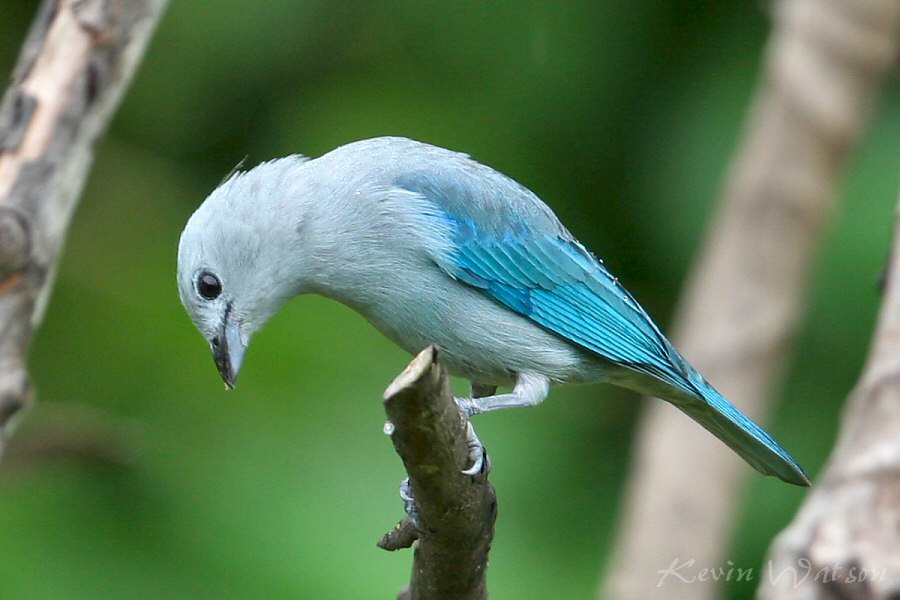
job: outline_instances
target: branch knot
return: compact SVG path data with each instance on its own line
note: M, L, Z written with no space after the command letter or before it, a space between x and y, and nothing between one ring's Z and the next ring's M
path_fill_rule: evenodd
M31 253L31 238L30 229L27 218L16 208L0 206L0 290L2 290L4 282L11 276L25 268Z

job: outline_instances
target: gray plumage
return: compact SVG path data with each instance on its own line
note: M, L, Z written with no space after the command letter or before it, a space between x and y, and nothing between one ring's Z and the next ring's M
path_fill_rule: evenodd
M717 393L674 349L639 305L530 190L465 155L401 138L380 138L348 144L311 161L297 156L274 160L230 177L208 197L187 223L179 245L178 284L181 299L199 331L209 340L225 383L232 386L251 336L285 303L298 294L313 293L335 299L356 310L390 339L412 354L434 342L440 346L448 370L481 386L514 386L512 393L459 401L470 413L540 403L552 383L607 381L666 398L726 442L758 470L803 486L808 481L797 463L764 432Z

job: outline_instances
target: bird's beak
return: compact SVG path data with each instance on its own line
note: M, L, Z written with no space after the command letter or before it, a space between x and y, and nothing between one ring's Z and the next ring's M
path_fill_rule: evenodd
M226 318L225 324L217 336L210 342L215 363L227 389L233 389L246 349L240 338L240 328L238 324L231 322Z

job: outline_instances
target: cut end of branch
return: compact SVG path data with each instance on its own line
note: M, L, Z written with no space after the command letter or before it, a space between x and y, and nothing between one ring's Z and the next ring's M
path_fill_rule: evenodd
M439 355L439 351L438 347L434 345L430 345L419 353L409 364L391 383L384 392L383 399L387 402L404 390L414 385L423 378L426 373L435 363Z

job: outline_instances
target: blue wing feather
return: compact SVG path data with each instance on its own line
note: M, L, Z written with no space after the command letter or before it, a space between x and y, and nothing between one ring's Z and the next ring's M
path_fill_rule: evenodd
M437 218L452 228L452 250L449 255L436 257L440 267L456 279L481 290L496 301L566 339L615 363L659 378L691 394L696 394L687 377L681 358L633 298L591 253L587 251L559 222L553 213L528 190L495 171L468 162L452 174L428 171L407 173L393 182L400 188L421 194L434 204ZM478 185L467 184L467 176L475 177ZM467 168L481 169L476 173L468 173Z
M798 485L809 485L807 477L795 460L758 426L720 395L680 356L632 296L557 220L551 211L529 191L496 172L482 167L476 174L478 185L467 186L454 179L440 179L433 173L410 173L395 182L399 187L421 194L433 203L440 221L450 226L451 250L433 258L446 273L462 282L476 288L503 305L577 345L619 365L661 381L686 394L689 400L669 398L673 403L721 439L758 470ZM477 168L466 162L464 168Z
M443 267L453 276L465 282L478 281L480 288L497 301L567 339L613 362L659 378L690 393L696 393L687 378L688 374L678 368L682 360L631 296L605 269L600 263L572 240L531 232L522 232L514 238L493 239L482 236L466 236L466 241L456 240L455 252Z

